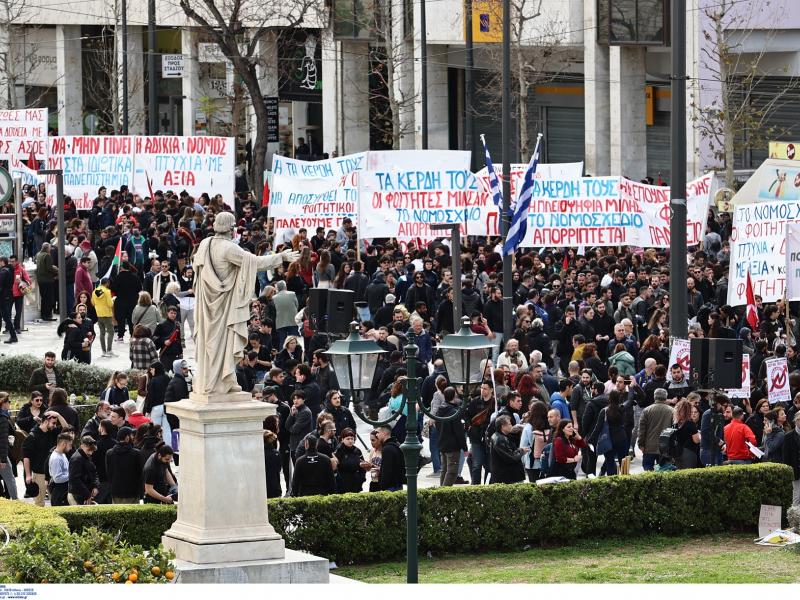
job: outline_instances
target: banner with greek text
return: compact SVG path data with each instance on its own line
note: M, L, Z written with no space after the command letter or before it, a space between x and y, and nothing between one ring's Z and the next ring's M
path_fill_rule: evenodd
M132 192L143 197L150 195L148 179L153 190L187 191L193 197L205 192L212 196L220 192L227 203L232 204L235 183L234 138L198 136L59 136L51 138L47 164L49 169L62 169L64 179L64 194L72 198L79 210L90 210L100 187L104 186L110 191L126 184ZM48 175L48 203L52 203L55 192L55 178Z
M134 136L134 170L131 191L141 196L149 196L148 178L154 192L171 190L178 194L184 190L190 195L195 197L207 192L210 197L220 193L226 203L233 206L235 185L235 149L234 138L206 136Z
M367 167L367 152L362 152L320 161L305 161L281 156L277 154L273 155L272 173L295 179L312 179L337 178L356 171L364 171Z
M781 200L735 206L730 242L731 248L728 282L728 305L739 306L746 304L746 278L749 270L754 294L760 296L764 302L774 302L783 297L786 285L787 247L786 227L788 223L800 222L800 202ZM790 300L800 299L798 295L789 295Z
M788 298L796 298L800 297L800 224L796 223L788 223L786 230L786 250L785 254L786 262L786 294Z
M787 360L784 356L783 358L766 359L766 371L768 394L768 400L771 405L780 402L791 402L791 397L788 376L788 364Z
M269 208L269 214L274 220L276 244L286 243L302 228L308 229L309 237L313 235L317 227L324 227L326 231L339 229L344 218L349 217L355 223L357 218L358 198L358 179L361 174L356 171L337 178L324 178L304 179L299 187L295 178L281 174L273 174Z
M683 370L685 379L688 380L690 375L690 341L687 339L681 339L677 338L673 340L670 353L669 366L670 368L668 377L672 382L671 370L671 366L675 364L679 364Z
M32 152L37 160L41 161L47 159L48 147L48 111L45 107L37 109L11 110L0 110L0 160L9 161L9 169L14 169L20 163L26 163Z

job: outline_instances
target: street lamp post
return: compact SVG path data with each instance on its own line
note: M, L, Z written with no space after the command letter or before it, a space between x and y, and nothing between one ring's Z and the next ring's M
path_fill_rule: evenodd
M451 245L450 249L451 261L451 271L453 279L453 323L454 329L461 320L462 304L461 273L461 251L460 224L457 223L453 224L433 224L430 226L431 230L449 231L451 236Z
M363 392L370 388L378 357L384 351L373 340L363 340L358 333L358 323L352 323L350 336L345 340L334 342L328 351L339 382L345 387L349 386L354 403L355 412L362 420L376 427L388 425L401 415L407 405L406 437L401 447L405 460L407 483L407 583L418 583L418 510L417 489L418 467L422 444L417 431L417 409L438 423L456 420L462 416L468 404L470 384L481 382L480 362L493 346L486 336L472 333L469 327L469 318L464 318L460 332L446 336L439 345L442 353L451 384L464 386L464 400L456 412L446 417L435 416L420 400L420 379L416 377L416 369L418 348L414 342L413 332L408 335L409 342L404 348L407 372L403 397L400 406L390 417L384 420L373 420L366 417L360 405L355 402L356 392Z

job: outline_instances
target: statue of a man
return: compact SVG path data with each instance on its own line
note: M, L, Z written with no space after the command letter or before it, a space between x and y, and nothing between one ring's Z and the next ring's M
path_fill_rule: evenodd
M301 254L291 250L268 256L255 256L240 247L232 241L235 219L234 214L223 212L216 216L214 223L215 237L203 239L199 246L193 263L196 276L194 286L195 298L195 328L194 335L196 351L197 372L193 382L193 390L201 394L224 394L242 391L236 380L236 362L241 358L248 339L247 322L250 317L250 308L257 272L275 268L285 261L292 262L298 259Z

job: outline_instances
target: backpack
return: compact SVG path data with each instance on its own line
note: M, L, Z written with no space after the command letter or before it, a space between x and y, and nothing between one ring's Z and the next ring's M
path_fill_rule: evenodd
M541 465L540 466L540 478L544 478L549 477L555 462L555 454L552 442L548 442L543 448L540 458Z
M682 455L683 449L678 440L678 428L672 427L667 427L659 434L659 451L662 456L675 459L680 457Z

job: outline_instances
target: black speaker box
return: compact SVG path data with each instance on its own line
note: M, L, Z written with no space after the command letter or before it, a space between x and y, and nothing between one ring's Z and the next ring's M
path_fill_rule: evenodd
M736 339L714 338L693 338L690 342L690 384L697 389L716 389L741 388L741 377L743 344L742 340Z
M355 292L348 290L329 289L327 299L327 331L330 333L349 334L349 324L354 320L354 310Z
M328 295L329 289L325 288L311 288L309 291L310 304L309 305L309 310L312 320L312 327L318 331L325 332L327 329L327 318Z

